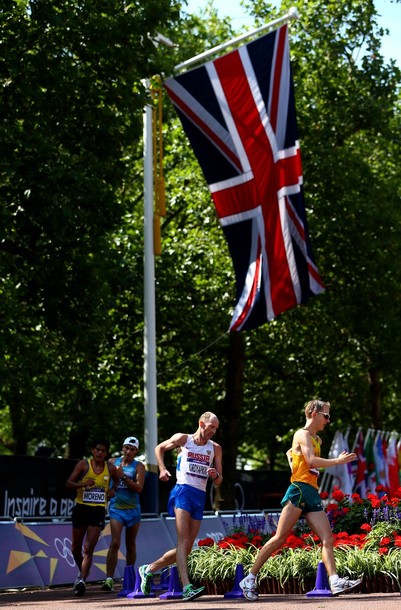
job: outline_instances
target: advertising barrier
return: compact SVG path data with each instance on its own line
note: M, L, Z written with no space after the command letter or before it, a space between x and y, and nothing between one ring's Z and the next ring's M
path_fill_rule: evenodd
M25 523L9 521L11 522L0 522L1 551L0 556L0 589L31 587L43 587L70 584L76 580L77 570L71 551L71 538L72 528L71 523ZM175 545L161 516L144 515L137 539L137 553L141 563L148 563ZM107 522L95 548L89 581L93 582L104 579L106 574L106 558L110 540L110 526ZM125 565L125 543L123 534L115 574L116 579L123 577Z
M77 569L71 551L71 541L72 525L67 522L36 522L4 521L0 524L1 551L0 556L0 590L30 587L43 587L72 584L77 576ZM166 513L161 515L153 514L144 514L140 526L137 539L137 549L138 565L151 562L176 545L175 520ZM243 514L239 513L205 514L194 548L196 548L198 540L209 537L217 541L228 533L232 527L238 524ZM93 582L104 580L106 573L106 560L110 539L110 526L107 522L95 549L90 575L88 581ZM123 578L126 563L124 534L118 556L118 562L114 576L116 579ZM272 529L279 518L277 513L272 514L249 510L247 514L267 521L267 530Z

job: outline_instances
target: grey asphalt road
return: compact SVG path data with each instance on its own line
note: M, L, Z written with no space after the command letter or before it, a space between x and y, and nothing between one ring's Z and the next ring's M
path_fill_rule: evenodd
M153 598L131 599L100 591L100 584L88 585L86 595L81 598L74 598L71 588L56 588L43 590L15 591L6 591L0 592L0 607L11 608L19 608L23 610L72 610L78 608L82 610L117 610L131 608L135 606L141 610L154 610L158 608L182 610L192 607L196 610L250 610L265 610L269 608L273 610L332 610L399 610L401 599L400 593L388 593L352 594L336 597L311 598L304 595L261 595L257 602L249 602L244 599L227 599L222 596L214 596L206 595L190 602L174 599L162 600L157 597Z

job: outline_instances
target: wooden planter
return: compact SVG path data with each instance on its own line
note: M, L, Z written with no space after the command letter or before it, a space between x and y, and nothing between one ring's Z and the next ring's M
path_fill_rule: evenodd
M361 587L360 591L363 593L388 593L397 592L400 590L397 581L389 575L379 573L379 574L371 576L364 577Z
M269 578L261 579L258 585L258 590L260 594L265 594L276 595L283 594L288 595L295 594L305 594L314 589L317 579L309 577L304 579L303 583L295 578L291 578L281 585L277 579ZM360 590L361 593L389 593L400 591L397 581L390 576L383 574L379 574L369 577L364 577ZM214 582L206 580L199 583L194 583L198 586L201 585L205 586L208 595L223 595L233 590L234 583L234 579L227 579Z

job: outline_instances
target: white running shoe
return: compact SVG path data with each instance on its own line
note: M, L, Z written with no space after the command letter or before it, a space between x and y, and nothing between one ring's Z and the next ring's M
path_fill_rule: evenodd
M239 585L241 589L243 592L245 598L250 601L256 601L258 598L258 594L256 584L256 579L251 580L253 579L244 578L244 579L240 581Z
M347 594L353 592L362 582L362 578L354 579L356 580L351 580L347 577L343 578L339 578L335 583L329 585L332 592L333 596L337 596L341 594Z

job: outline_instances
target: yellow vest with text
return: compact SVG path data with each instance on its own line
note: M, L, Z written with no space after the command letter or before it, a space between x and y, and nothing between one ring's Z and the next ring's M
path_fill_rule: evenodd
M291 483L298 482L306 483L317 489L319 488L317 481L320 473L319 469L315 468L315 469L309 467L303 455L292 454L292 468ZM312 443L314 450L315 457L320 457L320 439L312 437Z
M108 464L105 462L103 471L99 474L95 473L92 466L92 461L88 461L88 471L79 482L84 482L90 479L94 479L95 485L89 489L82 487L77 489L76 503L88 506L106 506L108 500L107 493L109 488L110 474Z

